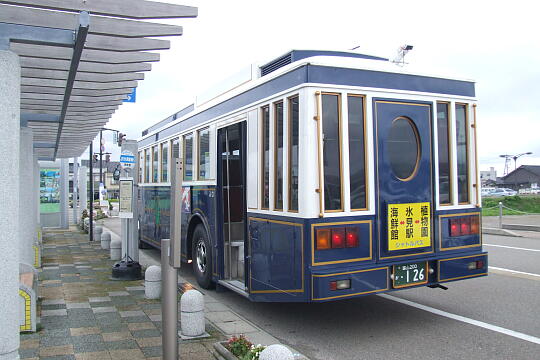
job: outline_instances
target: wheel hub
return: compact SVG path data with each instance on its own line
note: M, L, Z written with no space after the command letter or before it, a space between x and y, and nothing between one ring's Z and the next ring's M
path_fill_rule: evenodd
M204 241L200 238L197 244L196 253L197 260L196 258L198 268L201 273L205 273L206 269L207 261L206 255L207 257L206 247Z

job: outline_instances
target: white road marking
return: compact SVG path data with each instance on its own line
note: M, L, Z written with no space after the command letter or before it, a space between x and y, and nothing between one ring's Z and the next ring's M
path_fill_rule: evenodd
M509 272L514 274L518 274L536 277L539 277L540 279L540 274L529 273L527 272L523 272L515 270L508 269L497 267L489 266L489 269L497 270L498 271Z
M440 310L424 305L400 298L386 294L377 295L386 299L394 301L432 313L438 315L480 327L514 337L523 340L537 344L540 344L540 338L529 335L483 322L458 315L450 313Z
M502 245L488 244L485 243L482 245L487 246L491 246L496 247L507 248L511 249L529 251L536 252L540 252L540 249L533 249L517 247L507 246Z

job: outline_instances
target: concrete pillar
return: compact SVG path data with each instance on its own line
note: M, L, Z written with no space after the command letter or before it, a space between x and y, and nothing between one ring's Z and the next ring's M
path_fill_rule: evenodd
M34 255L32 247L37 238L36 228L34 222L35 216L30 216L35 213L33 205L35 204L33 186L34 188L33 172L34 174L33 157L33 132L31 128L24 127L20 129L20 137L19 184L20 188L19 201L19 240L20 262L33 266L34 262Z
M34 206L36 218L36 226L39 227L41 222L40 217L40 168L38 159L38 155L34 155L34 200L35 204Z
M0 284L0 315L2 327L0 334L0 360L8 360L19 359L18 351L19 347L19 312L18 286L19 250L18 246L13 246L19 241L19 166L20 106L20 65L18 56L12 52L0 50L0 115L0 122L4 136L0 136L0 169L4 170L4 176L0 176L0 199L2 199L2 216L0 216L0 273L2 277Z
M59 191L60 195L60 227L64 229L69 228L69 218L68 213L69 205L69 159L65 158L66 159L60 159L61 164L60 167L60 187Z
M87 175L88 170L86 166L81 166L79 170L79 208L78 217L80 218L84 209L87 209L87 197L88 193L87 189L88 173Z
M72 213L73 219L73 224L78 224L78 213L77 209L78 197L78 168L79 170L78 163L78 159L76 156L73 160L73 193L72 191L73 197L73 208Z

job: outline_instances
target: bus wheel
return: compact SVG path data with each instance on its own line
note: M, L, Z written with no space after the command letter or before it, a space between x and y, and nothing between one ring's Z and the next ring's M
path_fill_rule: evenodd
M196 226L196 227L193 233L192 242L192 260L193 268L198 284L203 288L208 289L213 287L212 276L212 251L208 237L205 228L200 224Z

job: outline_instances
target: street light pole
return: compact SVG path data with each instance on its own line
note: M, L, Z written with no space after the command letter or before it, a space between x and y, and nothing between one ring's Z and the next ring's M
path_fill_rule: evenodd
M517 159L522 156L525 155L530 155L533 153L531 152L525 152L527 153L523 153L516 155L515 155L512 157L514 161L514 166L515 164L514 170L516 170L517 166Z
M100 180L100 186L104 183L103 178L103 170L102 166L103 154L103 146L102 129L100 132L100 140L99 144L100 148L99 154L100 168L99 166L100 172L99 178Z

